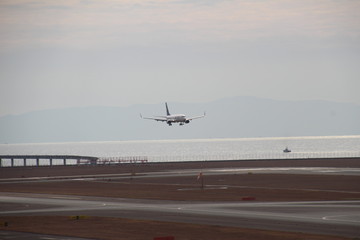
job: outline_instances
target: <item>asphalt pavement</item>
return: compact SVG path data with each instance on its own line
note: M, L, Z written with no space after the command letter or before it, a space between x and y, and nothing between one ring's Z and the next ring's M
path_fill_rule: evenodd
M22 232L4 231L0 231L0 239L3 240L96 240L94 239L82 238L78 238L65 236L49 235L41 234L37 234Z
M360 236L360 201L324 201L302 202L227 202L213 203L145 200L121 199L57 195L13 193L0 193L0 203L11 203L10 208L0 210L0 216L53 215L80 215L129 218L166 221L216 225L250 228L299 232L334 235L356 238ZM28 209L16 209L16 204L27 205Z
M80 215L139 219L214 225L273 230L333 235L356 238L360 237L360 201L323 201L301 202L218 202L214 203L202 202L169 201L124 199L59 195L22 193L0 193L0 216L59 215ZM202 171L209 175L218 175L240 173L253 173L320 174L343 175L360 175L360 168L298 167L291 168L281 167L277 168L227 168L202 170L198 169L145 173L133 176L137 178L163 177L195 175ZM102 175L88 175L57 177L10 179L2 179L0 183L14 182L65 181L77 179L82 180L94 180L98 178L128 178L128 174L106 174ZM49 239L65 239L60 236L52 237L22 233L1 232L0 239ZM1 209L1 205L6 206Z

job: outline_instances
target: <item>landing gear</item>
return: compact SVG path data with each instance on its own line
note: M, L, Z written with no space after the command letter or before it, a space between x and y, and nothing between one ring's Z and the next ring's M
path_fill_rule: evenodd
M180 124L179 122L179 126L183 126L185 124L181 122Z

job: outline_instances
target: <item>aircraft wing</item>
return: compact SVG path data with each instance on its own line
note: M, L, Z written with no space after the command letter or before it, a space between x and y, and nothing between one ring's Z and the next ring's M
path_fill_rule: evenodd
M164 116L149 117L143 117L140 113L140 117L144 119L147 119L159 121L167 121L167 118Z
M200 116L196 116L188 118L185 119L188 121L190 121L195 119L202 118L206 116L206 115L205 111L204 114Z

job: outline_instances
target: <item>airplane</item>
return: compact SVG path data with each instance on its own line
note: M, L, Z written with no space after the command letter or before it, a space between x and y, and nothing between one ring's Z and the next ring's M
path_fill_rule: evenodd
M205 117L205 113L204 111L204 115L187 118L184 114L170 114L167 103L165 103L166 109L166 116L145 117L143 117L140 113L140 117L144 119L149 119L153 120L166 122L169 126L172 126L173 123L179 123L180 126L187 124L192 120Z

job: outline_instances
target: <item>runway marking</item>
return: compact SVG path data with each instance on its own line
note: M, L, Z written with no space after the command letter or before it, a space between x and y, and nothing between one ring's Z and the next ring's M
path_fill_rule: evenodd
M228 188L240 188L257 189L261 189L278 190L284 190L299 191L303 191L320 192L327 192L344 193L352 193L356 194L360 193L360 192L356 191L347 191L335 190L327 189L329 190L323 189L309 189L303 188L305 189L297 188L280 188L270 187L252 186L243 186L231 185L227 185Z
M265 167L261 168L237 168L215 169L211 169L206 172L225 172L223 173L230 172L258 172L256 173L269 171L270 172L286 172L290 171L294 174L302 172L306 172L325 173L323 174L330 173L355 173L357 176L360 172L360 168L353 168L349 169L347 168L325 167Z
M204 188L202 189L201 187L187 188L182 188L176 190L178 191L188 191L201 190L226 190L229 188L226 186L204 186Z
M64 197L58 196L49 197L52 199L61 199L76 200L81 200L81 198L77 197Z
M352 220L337 219L333 219L331 218L347 217L352 216L350 215L337 215L335 216L328 216L322 217L323 220L328 221L336 221L347 222L356 223L360 223L360 221Z
M183 210L185 211L193 213L191 214L198 213L203 213L215 216L220 216L227 215L239 217L243 217L255 219L259 218L262 219L273 219L274 217L278 219L285 220L291 220L293 221L295 219L299 221L317 221L321 218L316 217L306 216L302 216L285 213L272 213L262 212L243 210L227 210L223 208L217 208L205 209L189 207Z
M75 179L70 179L68 180L77 181L93 181L97 179L95 178L73 178Z
M356 169L356 168L354 169L343 169L335 170L337 169L333 170L324 170L318 172L328 173L341 172L360 172L360 169Z

